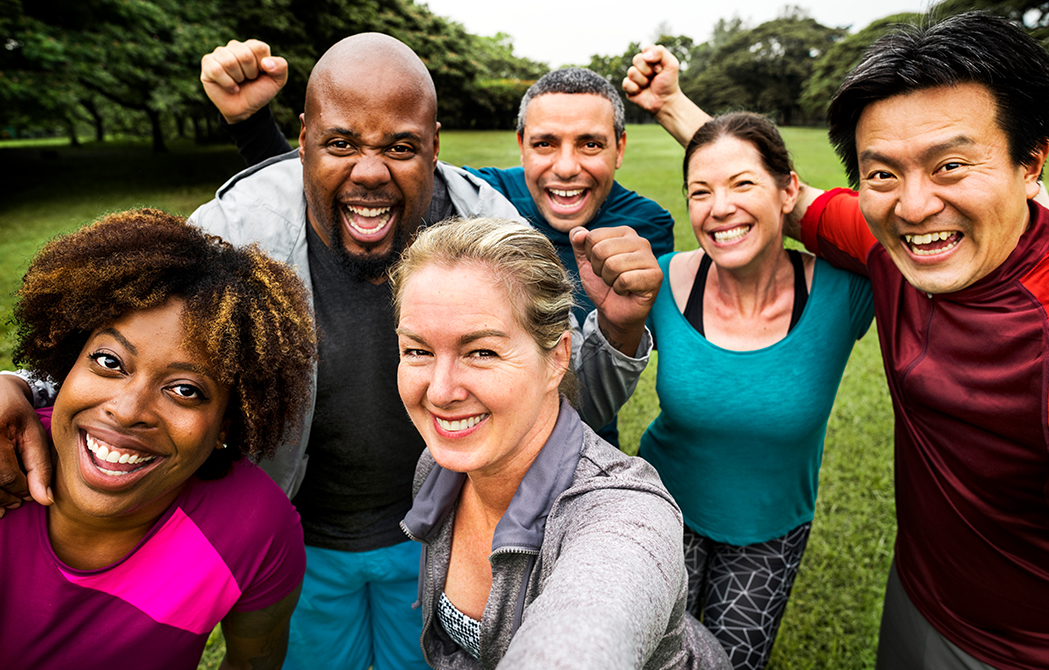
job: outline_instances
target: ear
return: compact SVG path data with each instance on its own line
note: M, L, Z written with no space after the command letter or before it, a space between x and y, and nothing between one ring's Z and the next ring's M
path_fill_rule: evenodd
M615 168L620 169L623 159L626 145L627 135L625 129L619 138L618 137L616 151L617 151Z
M228 437L231 421L228 417L223 420L222 426L218 434L216 442L215 450L225 449Z
M785 215L791 213L794 209L796 205L799 193L799 180L797 174L792 171L788 182L781 190L784 192L784 201L782 211Z
M548 390L556 390L559 386L571 363L571 353L572 349L571 342L572 335L570 331L565 331L554 348L547 353L552 372Z
M1026 195L1027 199L1036 198L1044 188L1040 182L1042 172L1049 150L1049 140L1043 140L1032 153L1030 164L1024 167L1024 178Z
M304 153L304 149L306 141L306 121L304 113L300 113L299 117L300 123L300 130L298 146L298 153L301 161L303 161L305 157Z
M520 161L523 166L524 163L524 145L523 132L517 132L516 136L520 154Z
M440 148L439 132L442 125L438 122L435 122L434 144L433 147L433 163L435 168L438 161L438 157Z

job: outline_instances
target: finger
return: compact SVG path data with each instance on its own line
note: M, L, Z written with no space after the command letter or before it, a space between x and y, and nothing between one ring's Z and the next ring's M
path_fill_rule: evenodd
M627 76L623 79L622 87L625 93L629 96L635 96L648 88L651 82L650 78L646 76L636 67L631 67L628 71Z
M286 83L288 76L288 64L285 58L279 57L265 57L260 62L263 70L281 87Z
M231 79L238 83L255 78L258 74L258 69L256 59L250 48L239 42L231 41L227 46L216 49L212 54L213 59Z
M646 80L651 78L655 73L652 62L646 56L646 52L640 52L633 57L631 64L631 68L628 69L628 77L631 77L631 72L642 77Z
M216 51L204 56L201 61L201 81L206 87L213 85L228 93L233 94L239 91L239 86L237 82L229 73L217 56L218 48Z
M570 230L568 234L577 265L581 267L585 263L589 263L587 248L588 248L587 241L589 237L590 233L585 227L579 226Z
M248 44L239 44L238 48L230 49L229 53L236 59L235 70L231 68L231 75L240 82L254 80L259 76L260 64L261 59L269 56L269 48L263 43L259 42L264 48L259 50L263 52L261 56ZM239 71L242 76L238 78L235 74Z
M27 426L21 438L21 459L25 469L30 494L35 501L42 505L50 505L53 501L53 497L49 488L52 476L52 466L47 434L41 423L36 422Z
M30 493L27 479L20 468L14 446L8 440L4 439L0 445L0 507L17 507Z
M619 273L611 285L614 292L619 295L632 295L644 298L649 301L653 301L661 286L663 279L663 274L658 265L655 267L643 266Z

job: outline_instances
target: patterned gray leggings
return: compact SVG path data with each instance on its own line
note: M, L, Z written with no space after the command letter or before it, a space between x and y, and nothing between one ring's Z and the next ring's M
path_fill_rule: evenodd
M735 670L761 670L766 666L811 529L811 523L805 523L781 537L766 542L743 546L736 546L717 542L696 533L686 526L684 530L684 555L689 579L687 607L689 612L701 620L725 649Z

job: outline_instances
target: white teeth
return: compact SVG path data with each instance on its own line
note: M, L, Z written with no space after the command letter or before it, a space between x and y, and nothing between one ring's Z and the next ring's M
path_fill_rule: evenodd
M386 213L390 212L391 208L389 207L375 208L370 208L351 206L346 206L350 211L360 216L367 218L374 218Z
M712 234L716 242L723 242L732 241L744 237L750 230L752 226L744 225L728 230L716 231Z
M549 189L552 194L562 197L573 197L579 195L583 193L585 189L564 190L558 189Z
M457 432L471 428L479 423L489 415L487 414L480 414L466 419L453 421L448 421L435 417L438 424L442 429L451 432Z
M955 236L955 232L951 231L939 231L937 232L922 234L904 234L903 238L908 245L912 253L916 255L932 255L942 253L956 246L961 241L961 236L958 234L953 243L948 246L930 250L922 249L917 245L927 245L936 241L945 241Z
M90 435L86 435L86 440L89 450L93 452L99 461L113 463L129 463L133 464L146 463L155 459L155 456L140 456L119 451L109 446ZM108 474L127 474L123 472L116 472L100 468L99 469Z
M352 215L346 217L351 227L364 235L372 234L384 227L392 216L391 207L375 208L370 208L351 206L346 206L346 211ZM379 220L375 226L368 228L358 225L352 214L365 218L370 219L378 218Z

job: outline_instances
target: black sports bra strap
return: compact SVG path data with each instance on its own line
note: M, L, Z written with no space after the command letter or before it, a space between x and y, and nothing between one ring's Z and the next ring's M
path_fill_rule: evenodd
M705 336L703 325L703 300L707 276L712 263L710 256L704 253L702 257L683 314L687 320L699 334Z
M793 330L801 317L807 302L808 294L808 289L806 281L804 264L802 256L800 252L794 249L788 249L788 255L792 263L794 270L794 298L791 319L788 329L788 333Z

